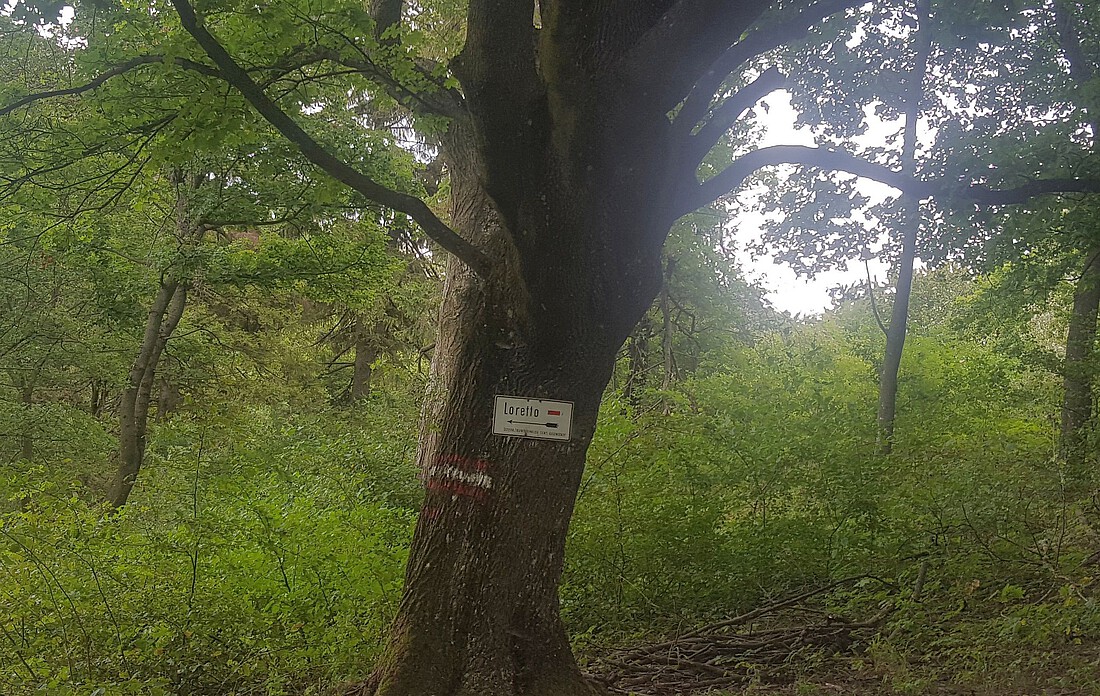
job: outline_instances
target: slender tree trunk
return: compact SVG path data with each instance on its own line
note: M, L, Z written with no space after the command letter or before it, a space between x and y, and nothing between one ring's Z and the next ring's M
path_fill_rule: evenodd
M907 334L907 324L915 262L916 242L919 226L919 214L915 211L916 201L908 200L906 204L901 256L899 260L899 269L894 302L886 335L886 348L879 381L878 428L877 450L880 455L890 455L893 446L898 388L898 380Z
M1072 311L1070 317L1063 378L1064 392L1061 415L1060 451L1073 473L1079 475L1083 473L1086 459L1086 443L1092 420L1093 398L1093 370L1091 360L1097 332L1098 309L1100 305L1100 248L1095 248L1087 254L1075 287Z
M670 258L666 264L659 299L660 308L662 319L662 351L663 367L662 390L669 390L676 377L676 368L673 350L673 329L671 312L670 289L670 283L676 264L676 259Z
M1093 425L1093 368L1090 360L1096 340L1098 312L1100 305L1100 247L1094 247L1087 251L1080 275L1075 286L1073 304L1066 344L1066 353L1063 379L1064 391L1061 415L1060 452L1076 481L1085 481L1087 458L1087 441ZM1094 82L1096 71L1081 42L1081 30L1076 21L1074 5L1063 0L1055 0L1053 7L1059 44L1068 63L1071 77L1080 88L1091 131L1093 154L1100 154L1100 99L1086 95L1086 86Z
M157 380L157 408L155 417L158 422L162 422L177 410L182 402L182 397L179 387L172 381L161 375Z
M880 455L889 455L893 448L900 366L904 350L920 220L920 201L910 195L902 194L901 201L902 250L898 263L898 278L879 384L879 401L877 415L878 430L876 448ZM915 157L917 141L916 130L923 92L923 83L931 50L931 34L929 24L929 0L919 0L915 9L918 24L915 62L909 77L905 95L905 118L901 162L902 172L912 174L915 170Z
M373 365L380 351L377 344L376 337L378 327L368 328L362 317L357 317L354 329L355 336L353 370L350 391L350 400L354 403L370 397Z
M107 502L116 510L126 504L144 461L149 412L160 359L169 339L178 325L185 311L189 286L187 282L167 273L162 278L148 316L138 353L129 371L127 383L122 395L119 411L119 446L118 465L108 493ZM192 194L206 181L204 172L178 167L168 172L166 177L175 194L175 233L179 245L190 245L201 241L204 229L193 219L191 207Z
M23 421L20 440L20 459L28 462L34 459L34 432L32 411L33 407L34 385L33 380L25 379L22 384L20 391L23 410Z
M120 412L118 465L107 498L110 505L116 509L126 504L143 463L149 410L157 366L167 342L181 319L186 305L187 287L178 280L169 279L161 283L147 319L144 335L138 354L131 367L120 405Z
M652 329L648 316L646 315L631 334L627 344L628 373L623 391L623 396L627 403L637 409L640 405L640 396L645 387L647 379L649 343Z
M105 380L93 379L90 386L90 396L89 411L92 416L98 418L102 413L108 395Z

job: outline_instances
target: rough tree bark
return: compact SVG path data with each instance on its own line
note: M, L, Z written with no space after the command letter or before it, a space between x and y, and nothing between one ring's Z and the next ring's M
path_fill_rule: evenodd
M886 334L886 345L879 383L879 399L877 415L878 430L876 448L880 455L889 455L893 448L900 366L904 351L919 229L921 218L919 198L904 191L901 196L900 213L902 232L902 248L898 263L898 277L890 321ZM915 10L918 25L915 41L915 60L907 82L904 97L904 126L901 159L901 172L911 175L915 172L916 127L920 112L924 82L931 50L931 31L929 25L930 0L918 0Z
M565 535L601 396L620 342L609 336L612 327L588 320L580 330L563 330L577 309L566 304L532 318L529 304L556 304L561 298L543 289L529 298L508 289L517 286L518 264L498 230L500 222L477 183L460 173L457 158L452 160L456 228L480 236L489 231L502 256L513 256L494 283L485 284L451 263L429 399L434 408L422 437L419 459L426 480L427 496L414 539L399 617L392 628L389 652L373 678L379 694L576 694L588 691L574 661L557 610L557 586L562 567ZM574 401L574 439L567 444L491 436L492 403L496 394L514 394ZM571 272L559 267L563 281Z

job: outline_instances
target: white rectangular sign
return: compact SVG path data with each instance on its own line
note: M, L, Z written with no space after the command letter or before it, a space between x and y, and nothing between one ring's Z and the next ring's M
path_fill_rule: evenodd
M496 395L493 423L493 433L497 435L568 441L570 437L573 403L564 401L553 401L511 396Z

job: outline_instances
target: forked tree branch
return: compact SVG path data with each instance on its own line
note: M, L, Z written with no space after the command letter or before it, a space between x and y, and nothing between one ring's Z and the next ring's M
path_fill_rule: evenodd
M866 0L820 0L777 26L767 26L754 29L715 60L695 83L675 119L682 132L691 132L698 123L704 119L711 103L723 84L734 71L748 61L774 49L806 36L814 25L833 14L861 4Z
M767 8L768 3L734 2L727 0L678 0L626 56L621 71L638 84L645 84L657 102L656 107L666 113L675 107L692 88L701 73L727 50L732 41L754 23Z
M691 156L687 160L694 164L692 171L701 163L711 149L716 145L743 114L763 97L782 87L785 82L785 76L781 74L777 68L772 67L765 71L754 80L720 104L711 117L690 139Z
M260 115L296 146L308 160L336 179L347 185L368 199L408 215L420 225L426 235L463 262L478 276L487 277L492 263L484 253L456 233L434 214L424 202L416 197L390 189L378 183L328 151L275 103L228 53L218 40L201 24L188 0L171 0L180 17L182 25L218 67L224 79L239 91Z

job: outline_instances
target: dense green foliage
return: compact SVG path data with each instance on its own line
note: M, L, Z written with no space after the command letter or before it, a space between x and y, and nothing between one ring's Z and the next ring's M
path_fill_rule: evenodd
M7 491L23 508L3 515L4 629L3 692L12 694L44 689L49 693L89 693L99 686L111 693L292 693L307 685L322 686L357 671L375 650L399 595L404 557L417 493L408 466L408 435L395 411L371 406L338 419L292 418L258 406L183 416L160 428L144 489L123 515L103 520L101 509L65 492L65 481L49 481L41 470L17 472L24 488Z

